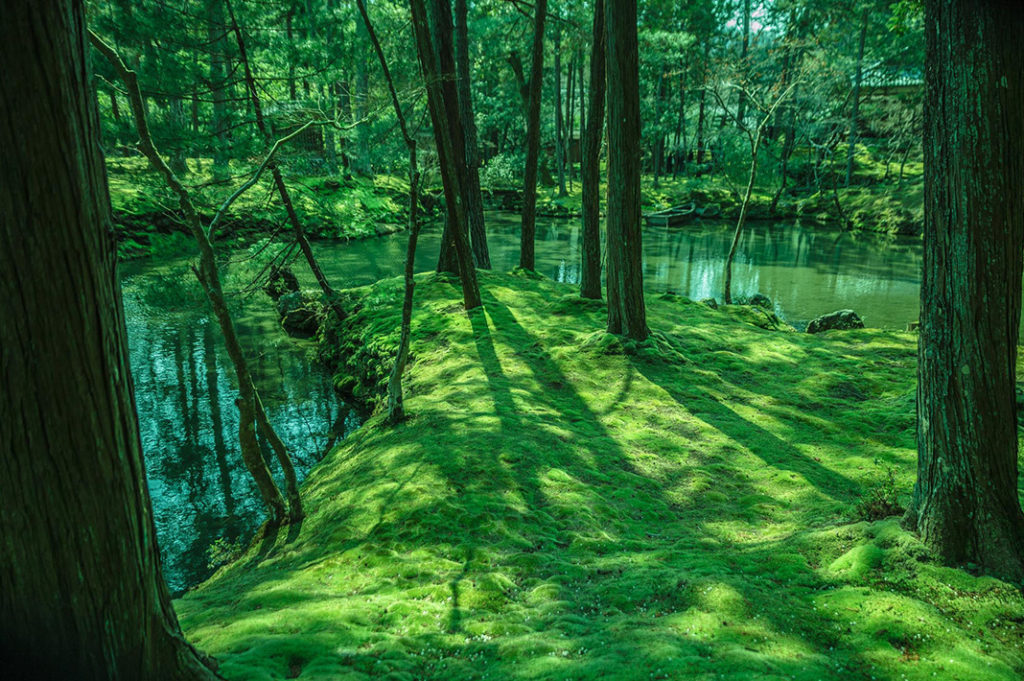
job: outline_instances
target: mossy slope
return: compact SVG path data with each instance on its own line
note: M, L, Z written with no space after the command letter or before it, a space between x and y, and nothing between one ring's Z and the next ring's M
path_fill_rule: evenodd
M229 679L905 679L1019 679L1024 669L1024 599L1011 585L933 564L922 546L893 520L850 524L856 500L893 465L905 490L913 478L913 336L864 330L814 336L758 328L728 309L716 311L677 297L648 301L654 339L637 347L602 334L604 307L577 299L570 288L527 277L481 273L485 309L465 315L456 286L434 275L418 278L413 365L407 375L408 423L389 429L376 416L321 463L304 486L309 519L262 542L177 604L186 632L197 645L219 658ZM357 291L356 324L382 348L394 343L400 282L388 280Z

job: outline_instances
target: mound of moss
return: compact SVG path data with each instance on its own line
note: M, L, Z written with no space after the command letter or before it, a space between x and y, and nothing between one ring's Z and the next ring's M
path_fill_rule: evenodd
M653 338L638 344L603 333L604 306L578 299L571 288L531 277L480 272L484 307L466 315L456 283L438 275L418 276L412 363L406 375L408 422L387 428L378 414L321 462L304 485L308 519L257 540L247 553L175 604L189 638L219 659L228 679L865 679L1019 679L1024 671L1024 599L1013 585L937 565L922 545L892 518L854 523L858 503L894 472L898 488L910 491L914 470L914 337L866 329L815 336L762 328L752 316L671 297L648 300ZM361 389L372 392L396 341L401 287L397 278L347 293L347 342L379 366L368 369Z

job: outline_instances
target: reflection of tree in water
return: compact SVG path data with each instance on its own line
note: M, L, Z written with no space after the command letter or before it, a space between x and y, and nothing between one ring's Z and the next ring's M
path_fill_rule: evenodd
M132 293L159 274L137 276L126 284L125 306L138 412L154 511L166 578L173 592L185 589L210 575L208 549L218 538L230 543L247 539L264 517L252 479L244 471L234 434L239 424L228 365L220 337L204 311L172 311L142 304ZM331 445L359 426L360 419L336 400L329 378L306 360L306 350L277 330L275 319L249 325L242 341L261 348L255 379L268 396L267 407L271 419L281 424L280 434L295 456L296 471L301 480ZM269 456L275 475L280 475L274 456Z

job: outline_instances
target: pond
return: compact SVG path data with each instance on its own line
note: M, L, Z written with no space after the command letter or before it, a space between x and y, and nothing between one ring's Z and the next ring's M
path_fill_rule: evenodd
M121 271L135 392L148 477L166 578L175 594L198 583L212 574L210 547L216 543L228 553L233 544L247 541L264 515L254 487L239 459L234 375L216 327L194 283L186 280L186 259L132 261L121 266ZM869 326L901 329L917 316L921 247L918 238L884 241L787 223L753 222L744 232L733 269L736 296L764 293L772 299L780 316L797 326L822 313L844 308L857 310ZM251 359L253 375L273 422L295 458L301 479L330 447L359 426L362 417L336 397L329 377L312 361L313 344L285 336L268 299L258 292L239 301L235 324ZM681 229L647 228L644 234L644 287L651 292L673 291L696 299L720 297L723 261L731 239L731 223L694 223ZM407 235L398 234L354 243L321 242L314 245L325 274L338 289L401 274ZM580 233L579 220L541 219L538 223L536 254L538 271L558 281L579 282ZM519 217L509 213L489 213L487 226L492 265L501 272L518 264ZM440 242L440 226L424 228L417 259L417 271L433 269ZM299 262L294 267L305 286L314 284Z
M921 261L921 241L915 237L882 238L877 235L855 235L817 226L811 230L793 222L749 222L742 235L733 266L733 288L736 298L761 292L771 298L780 317L800 328L816 316L840 309L855 309L871 327L902 329L917 317ZM714 296L721 302L724 260L732 238L734 223L716 222L692 223L681 228L647 227L644 232L644 283L646 291L656 293L671 291L698 300ZM316 245L317 255L330 281L336 286L368 284L381 278L401 275L407 237L403 233L349 244L322 242ZM539 219L537 224L536 267L539 272L559 282L578 283L580 274L581 230L578 219ZM508 213L487 213L488 244L493 268L505 272L519 263L519 215ZM435 267L441 230L435 225L423 230L417 256L417 272ZM296 265L297 274L303 279L302 266ZM303 284L313 286L313 280L307 276Z

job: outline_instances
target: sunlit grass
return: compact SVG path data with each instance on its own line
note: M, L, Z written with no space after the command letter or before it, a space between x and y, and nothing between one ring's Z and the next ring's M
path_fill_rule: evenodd
M571 288L522 276L480 273L485 308L465 315L455 283L437 275L418 276L412 364L406 377L408 422L389 429L377 415L321 462L303 488L309 516L300 528L284 528L176 604L188 637L219 659L229 679L892 679L1018 679L1024 671L1024 597L1011 585L936 564L922 545L893 519L854 523L856 502L894 466L899 487L909 494L914 477L914 335L865 329L817 336L758 328L736 307L716 311L676 296L647 299L654 339L639 345L603 335L604 307L577 299ZM400 281L388 280L349 293L352 361L367 369L357 385L370 390L385 374L397 339Z

